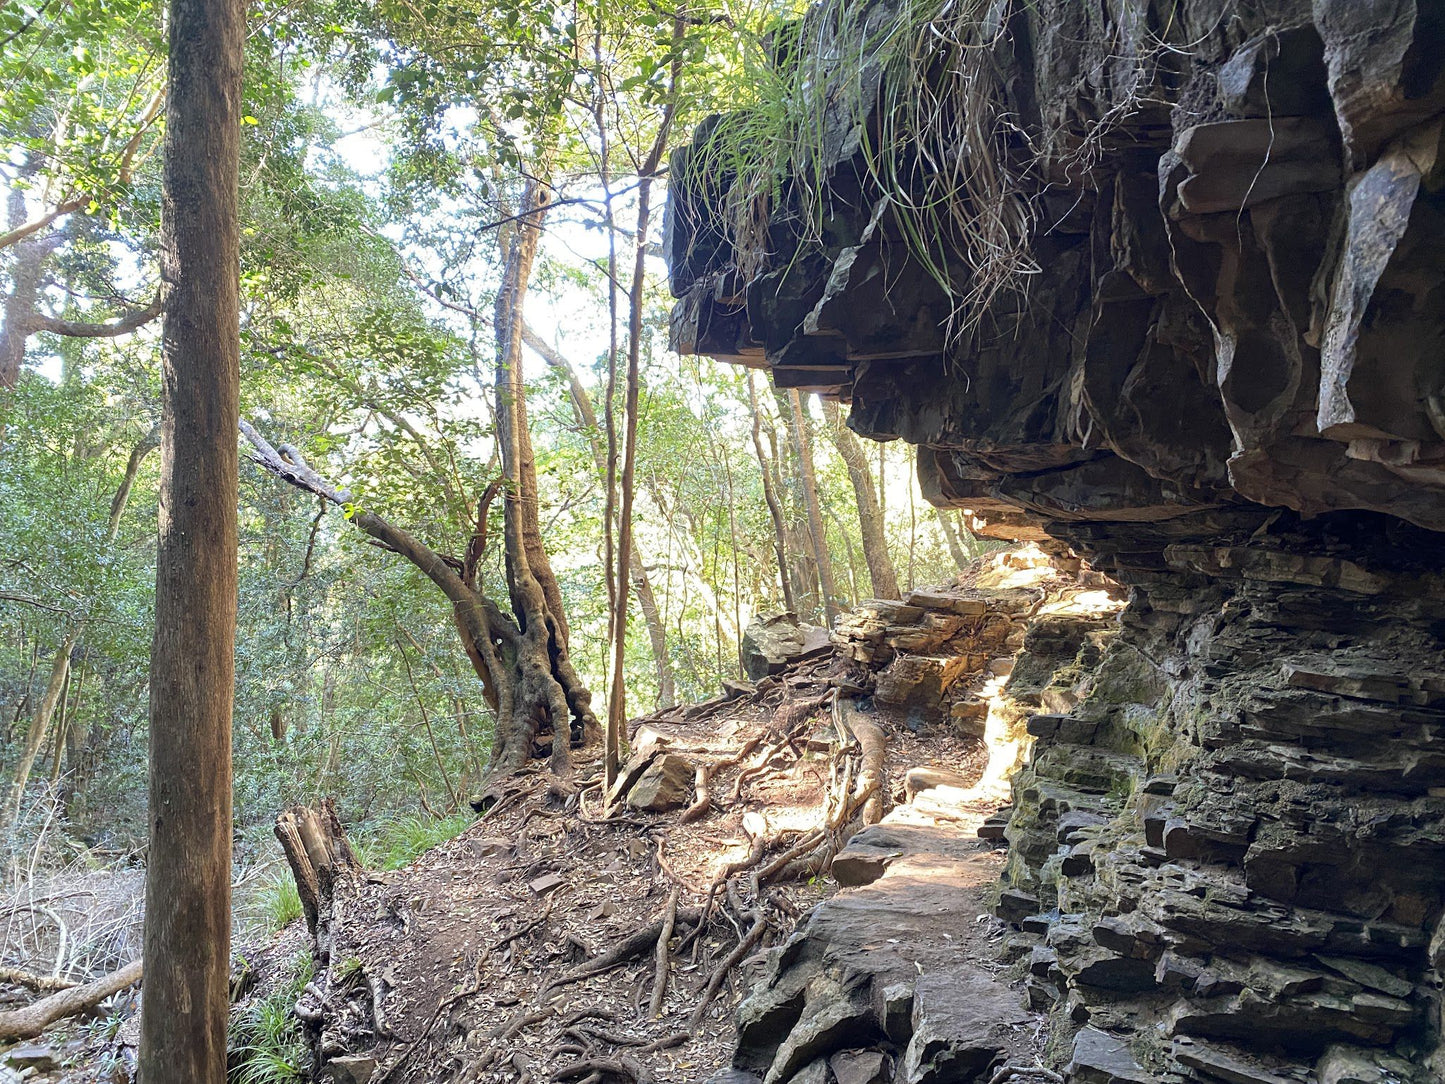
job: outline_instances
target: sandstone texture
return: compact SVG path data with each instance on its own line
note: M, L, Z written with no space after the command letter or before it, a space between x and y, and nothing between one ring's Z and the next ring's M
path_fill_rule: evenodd
M923 485L935 504L970 510L983 533L1032 540L1130 592L1116 633L1080 637L1026 608L997 641L968 609L881 602L833 630L840 650L887 661L875 697L922 715L955 708L949 690L977 656L1026 651L1009 676L1033 748L1014 780L1010 817L983 825L984 841L1008 846L997 913L1016 927L1006 951L1028 978L1029 1001L1054 1012L1058 1069L1071 1081L1257 1084L1445 1080L1440 990L1445 981L1445 290L1445 6L1423 0L1034 0L988 5L983 128L1029 210L1029 273L950 333L950 301L907 243L903 224L863 158L876 117L838 118L815 171L830 184L826 229L804 230L804 185L785 186L759 257L706 218L730 181L676 187L668 227L677 347L769 369L777 383L847 400L859 434L917 444ZM890 1007L871 963L831 976L840 986L773 1084L825 1054L835 1030L913 1021L920 1000ZM934 1053L904 1044L894 1080L946 1072ZM971 267L963 250L944 256L951 279L966 286ZM772 1013L816 1003L799 986ZM766 1012L744 1028L745 1041L772 1028ZM673 162L673 177L687 178L687 151ZM884 19L891 0L862 5Z

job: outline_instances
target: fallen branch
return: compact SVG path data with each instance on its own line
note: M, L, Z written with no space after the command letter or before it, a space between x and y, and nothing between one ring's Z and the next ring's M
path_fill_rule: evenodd
M22 986L38 992L52 992L70 989L78 985L76 982L51 975L41 975L15 968L0 967L0 983L9 983Z
M95 980L87 984L63 990L23 1008L0 1013L0 1041L34 1038L55 1022L91 1009L107 998L138 982L142 974L142 961L137 959L114 973Z

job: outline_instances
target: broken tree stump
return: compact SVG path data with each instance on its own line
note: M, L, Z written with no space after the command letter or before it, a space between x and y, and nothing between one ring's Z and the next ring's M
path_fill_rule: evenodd
M297 806L277 815L274 829L295 880L310 933L316 938L321 920L328 916L336 883L360 872L361 867L337 816L332 800L327 798L317 807Z

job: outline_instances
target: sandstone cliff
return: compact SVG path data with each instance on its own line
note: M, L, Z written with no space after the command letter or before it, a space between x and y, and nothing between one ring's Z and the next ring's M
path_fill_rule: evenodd
M738 176L693 168L716 124L675 161L669 235L676 347L770 369L776 383L849 400L858 433L918 444L922 482L936 504L971 510L981 531L1069 548L1131 590L1131 600L1080 704L1034 718L1032 761L1016 778L1002 914L1021 928L1012 950L1030 964L1032 996L1080 1031L1075 1079L1206 1082L1442 1080L1440 987L1445 966L1445 402L1445 5L1423 0L1000 0L982 5L967 49L945 43L925 82L967 71L975 116L937 121L942 131L982 133L951 150L879 115L906 96L893 68L860 66L863 108L827 111L809 176L786 179L761 228L744 239L719 210ZM960 221L995 239L991 258L965 230L918 240L907 202L969 156L987 159L997 183L956 185ZM803 50L904 16L888 1L815 10L794 38ZM888 135L898 162L881 174L877 146Z

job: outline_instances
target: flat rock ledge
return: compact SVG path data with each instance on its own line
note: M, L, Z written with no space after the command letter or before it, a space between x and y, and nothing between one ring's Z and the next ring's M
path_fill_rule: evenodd
M988 911L988 893L999 877L1001 857L958 822L937 823L906 805L880 823L860 831L836 857L833 871L845 889L818 906L790 940L772 951L764 975L738 1010L739 1040L728 1082L827 1084L968 1084L987 1081L1005 1064L1035 1065L1043 1018L1030 1011L996 959L1002 928Z

